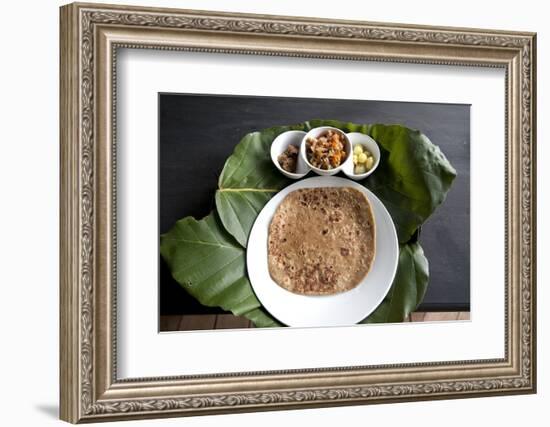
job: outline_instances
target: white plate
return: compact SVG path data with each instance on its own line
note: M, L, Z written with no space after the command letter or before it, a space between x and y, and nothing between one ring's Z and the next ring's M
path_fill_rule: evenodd
M390 215L380 200L371 192L363 186L346 178L328 176L304 179L283 189L266 204L258 216L252 228L247 245L247 264L248 276L257 297L270 314L283 323L289 326L305 327L320 326L339 326L356 324L372 313L385 297L391 286L396 272L399 250L396 230ZM273 281L268 270L268 233L269 225L277 207L290 192L302 188L313 188L316 187L349 187L358 189L366 195L372 207L376 226L376 256L371 270L359 285L353 289L339 294L318 296L307 296L295 294L282 288Z

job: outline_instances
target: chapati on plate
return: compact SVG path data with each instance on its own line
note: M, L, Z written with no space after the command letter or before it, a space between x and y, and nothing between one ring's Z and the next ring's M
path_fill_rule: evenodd
M277 208L269 226L268 249L268 266L271 277L278 285L291 292L304 295L327 295L340 293L352 289L358 285L368 273L374 261L376 249L375 223L371 205L363 192L351 187L319 187L298 189L288 194Z

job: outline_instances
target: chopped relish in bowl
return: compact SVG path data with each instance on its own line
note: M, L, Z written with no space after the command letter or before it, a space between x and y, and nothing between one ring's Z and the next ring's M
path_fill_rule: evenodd
M306 148L307 158L310 164L317 168L327 170L333 169L339 166L345 161L347 154L345 150L345 138L343 134L330 129L326 132L318 137L309 137L306 141Z

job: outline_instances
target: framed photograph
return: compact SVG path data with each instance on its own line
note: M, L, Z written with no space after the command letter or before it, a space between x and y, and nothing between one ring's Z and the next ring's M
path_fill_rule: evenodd
M536 391L536 208L535 157L536 34L529 33L87 4L72 4L61 7L61 304L61 419L74 423L83 422L526 393Z
M162 262L159 287L160 331L283 326L350 326L358 322L377 323L436 320L470 320L469 240L470 168L470 105L463 104L259 96L159 93L159 206ZM309 151L307 134L328 127L342 130L353 146L341 172L333 167L334 177L318 175L308 159L310 151L298 152L301 146ZM368 217L355 217L351 204L334 207L347 192L337 195L321 190L323 203L286 211L285 205L293 206L292 198L311 190L305 190L310 183L316 188L330 185L351 186L366 194L372 208L375 237L369 237ZM241 261L223 268L226 254L213 252L188 233L207 224L236 245ZM403 124L423 130L417 134ZM358 161L369 161L369 170ZM377 125L356 124L369 120ZM362 211L367 214L371 208L365 205ZM246 285L234 283L247 278ZM355 272L349 277L343 276L346 271ZM277 230L279 221L286 231ZM286 199L293 189L300 190ZM431 141L439 141L439 150ZM210 293L217 286L216 296Z

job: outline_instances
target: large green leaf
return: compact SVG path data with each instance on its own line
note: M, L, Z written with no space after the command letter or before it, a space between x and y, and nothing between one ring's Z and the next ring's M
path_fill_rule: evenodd
M189 217L178 221L172 230L161 237L161 253L168 264L175 279L194 297L204 305L219 307L250 319L259 327L280 325L263 308L255 296L246 275L244 249L252 226L259 212L271 197L290 183L272 164L269 153L270 145L276 136L287 130L305 130L324 125L337 127L347 132L361 132L371 136L380 144L381 160L377 171L362 183L374 192L385 204L393 218L401 245L396 276L389 293L382 303L363 323L397 322L403 320L423 299L428 283L428 263L415 234L422 224L444 200L457 173L441 152L423 133L398 125L372 125L348 123L330 120L315 120L296 125L271 128L246 135L236 147L234 152L228 159L220 176L215 205L220 219L213 214L199 221Z
M360 323L379 323L400 322L416 309L423 299L428 286L429 276L429 270L428 261L425 256L423 250L418 242L412 242L400 246L399 260L395 278L388 294L383 301L373 313Z
M160 250L171 271L174 278L185 290L202 304L206 306L218 306L239 316L245 316L254 322L258 327L275 326L281 325L265 311L256 297L246 276L245 261L245 251L224 229L219 223L213 212L200 221L191 217L187 217L178 221L170 231L161 236Z

